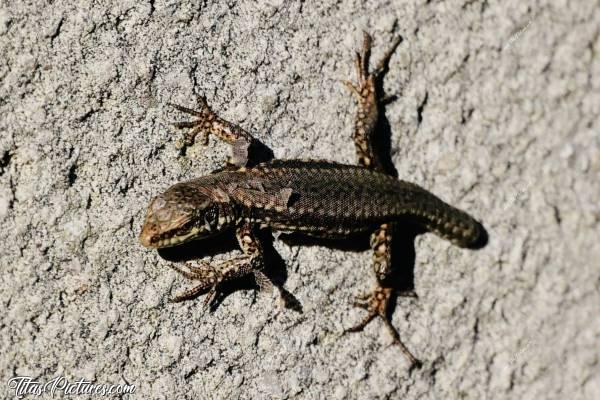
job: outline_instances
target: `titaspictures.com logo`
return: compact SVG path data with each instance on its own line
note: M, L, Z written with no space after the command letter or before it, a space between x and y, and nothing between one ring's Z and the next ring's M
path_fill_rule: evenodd
M48 394L52 397L60 398L69 396L88 395L100 397L107 396L120 395L126 398L135 393L136 387L131 384L99 384L83 379L79 379L73 382L69 382L65 377L58 376L46 382L42 382L31 377L27 376L19 376L10 379L8 382L9 392L13 393L16 399L23 399L28 396L34 396L38 397L44 394Z

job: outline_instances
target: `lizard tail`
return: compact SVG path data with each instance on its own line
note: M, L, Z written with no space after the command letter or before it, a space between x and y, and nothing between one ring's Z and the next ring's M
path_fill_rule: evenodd
M437 219L434 223L430 223L428 227L436 234L450 241L457 246L465 248L475 248L482 247L487 241L487 233L481 224L468 214L447 204L441 215L441 220Z
M416 210L412 210L411 215L417 217L419 223L425 226L428 230L460 247L467 248L478 248L483 247L487 243L488 237L486 230L479 222L465 212L447 204L433 195L429 201L420 203Z

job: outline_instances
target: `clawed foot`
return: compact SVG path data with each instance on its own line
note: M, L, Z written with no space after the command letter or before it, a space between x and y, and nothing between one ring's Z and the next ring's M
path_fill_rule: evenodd
M230 266L243 265L247 257L239 257L225 262L215 267L206 262L201 262L196 266L189 263L186 264L187 270L173 264L169 264L171 268L178 272L188 279L201 282L199 284L177 295L169 301L173 303L180 302L194 298L202 293L206 293L203 303L203 309L204 311L213 304L215 300L221 293L221 287L223 282L245 275L247 272L253 274L256 282L261 293L271 293L273 289L273 285L267 276L261 270L249 271L243 271L243 267L236 271L235 269L226 269Z
M403 38L399 37L395 38L392 44L373 72L369 72L369 61L371 53L372 40L369 34L364 31L363 40L363 45L360 52L356 52L355 61L355 68L357 75L357 85L347 80L343 81L344 85L352 92L360 103L370 102L375 102L376 81L386 72L389 60L394 51L401 42ZM397 96L393 95L379 100L384 105L394 100Z
M251 144L255 143L255 139L247 132L240 127L221 118L210 108L204 96L199 96L198 99L199 110L195 110L175 104L167 103L171 106L180 111L198 117L195 121L174 122L175 127L181 129L188 129L185 133L182 142L178 141L177 147L182 150L192 145L198 140L204 145L208 144L209 136L212 135L232 146L232 157L227 161L226 168L234 169L245 166L249 162Z
M217 295L219 285L222 281L222 275L216 271L216 269L206 262L201 262L199 266L194 266L188 263L186 265L188 271L173 264L169 264L170 267L181 274L185 277L191 280L196 280L201 282L200 284L176 295L170 302L180 302L194 298L203 292L207 292L203 305L205 311Z
M392 294L392 289L378 286L373 292L362 296L358 296L355 306L362 308L368 311L367 316L357 325L344 331L346 332L353 332L362 331L368 323L369 323L376 317L380 317L393 338L394 344L399 346L400 349L411 363L411 367L419 367L421 364L419 360L415 358L402 342L399 333L392 325L387 313L389 301Z
M185 147L193 145L198 137L203 145L207 145L209 137L211 133L212 123L216 118L216 115L209 106L204 96L198 96L197 100L199 108L199 110L195 110L172 103L167 104L182 112L197 117L197 119L193 121L174 122L173 125L179 129L190 129L184 133L184 136L183 144L180 144L180 147Z

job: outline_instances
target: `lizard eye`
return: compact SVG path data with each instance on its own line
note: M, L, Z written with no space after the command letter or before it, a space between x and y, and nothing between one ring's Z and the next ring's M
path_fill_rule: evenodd
M205 228L209 231L217 230L218 226L218 219L219 215L218 208L216 207L211 207L205 212L204 216L205 224Z

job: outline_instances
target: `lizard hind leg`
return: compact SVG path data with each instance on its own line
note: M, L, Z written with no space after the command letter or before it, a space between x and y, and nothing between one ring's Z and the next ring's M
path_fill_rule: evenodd
M389 307L390 301L393 295L393 289L377 286L374 291L366 296L362 296L361 300L357 301L355 305L365 309L368 313L360 323L346 330L345 332L357 332L361 331L373 320L377 317L381 318L392 337L395 346L396 344L409 361L412 367L419 367L421 363L408 349L403 343L397 330L391 323L389 313Z
M385 97L383 92L382 81L383 76L387 70L389 59L401 41L401 37L396 37L388 50L372 72L369 72L369 63L372 41L371 37L365 31L361 51L356 53L354 62L357 75L357 84L347 81L342 81L354 96L358 104L354 130L352 137L354 142L359 164L367 168L373 168L385 172L389 169L388 162L375 148L374 136L381 121L379 113L388 102L395 97Z
M391 311L390 306L393 296L402 295L414 296L413 292L398 293L393 287L391 280L393 277L393 273L391 261L392 241L392 237L391 232L392 228L390 224L383 224L377 231L372 234L370 243L373 250L373 267L376 277L377 285L372 292L358 297L354 304L356 306L365 309L368 313L362 321L357 325L345 331L352 332L362 331L364 327L377 317L381 318L392 337L393 341L407 358L412 366L420 366L421 364L402 342L398 332L391 323Z

